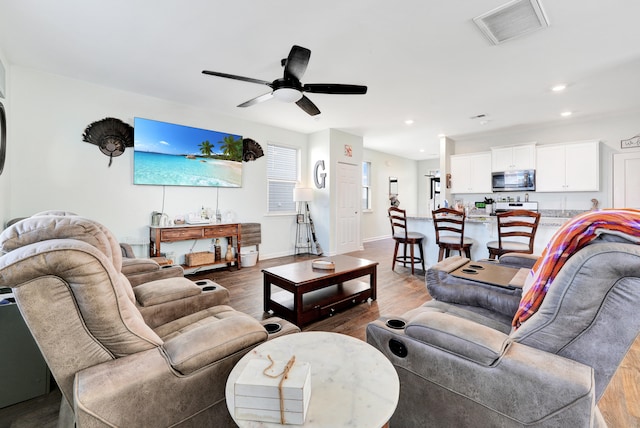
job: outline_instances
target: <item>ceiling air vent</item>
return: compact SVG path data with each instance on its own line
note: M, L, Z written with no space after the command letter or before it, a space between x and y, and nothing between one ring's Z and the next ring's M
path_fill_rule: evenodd
M538 0L514 0L501 6L475 18L473 20L480 29L491 42L496 45L531 32L539 29L548 27L549 23L540 3Z

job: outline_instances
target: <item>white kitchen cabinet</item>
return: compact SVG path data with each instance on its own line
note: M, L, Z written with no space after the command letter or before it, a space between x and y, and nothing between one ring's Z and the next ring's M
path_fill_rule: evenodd
M600 176L599 171L599 141L588 141L584 142L555 145L545 145L537 147L536 187L537 192L564 192L587 191L599 191Z
M491 148L492 171L498 172L516 170L520 170L535 169L536 165L536 148L535 144L528 144L524 145L503 147L497 147Z
M451 193L491 193L491 152L476 153L461 155L452 155L450 159L451 179Z

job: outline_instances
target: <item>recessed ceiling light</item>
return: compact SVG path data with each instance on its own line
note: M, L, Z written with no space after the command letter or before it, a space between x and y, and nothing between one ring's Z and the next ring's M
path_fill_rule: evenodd
M554 86L550 89L554 92L560 92L566 89L567 85L565 84L558 84Z
M484 120L482 120L478 123L481 125L485 125L489 123L491 121L487 119Z
M421 153L424 153L425 151L425 149L419 149L420 154Z
M411 119L407 119L406 121L405 119L405 124L410 125L412 125L414 122L415 121Z
M570 111L565 111L561 113L561 116L564 117L568 117L572 115L572 112Z

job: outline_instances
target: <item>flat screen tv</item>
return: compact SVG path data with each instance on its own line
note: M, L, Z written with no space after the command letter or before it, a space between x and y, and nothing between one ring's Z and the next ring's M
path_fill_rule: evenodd
M242 186L242 162L243 148L242 137L237 135L174 124L135 117L134 122L134 184L147 185L237 187Z

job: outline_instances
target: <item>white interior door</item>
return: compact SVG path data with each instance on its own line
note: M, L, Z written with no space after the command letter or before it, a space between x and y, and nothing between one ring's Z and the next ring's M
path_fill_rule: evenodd
M613 208L633 208L640 209L640 152L624 153L614 154L613 159Z
M338 163L337 168L337 192L337 220L336 225L337 240L336 253L340 254L358 250L360 246L360 185L361 171L357 165Z

